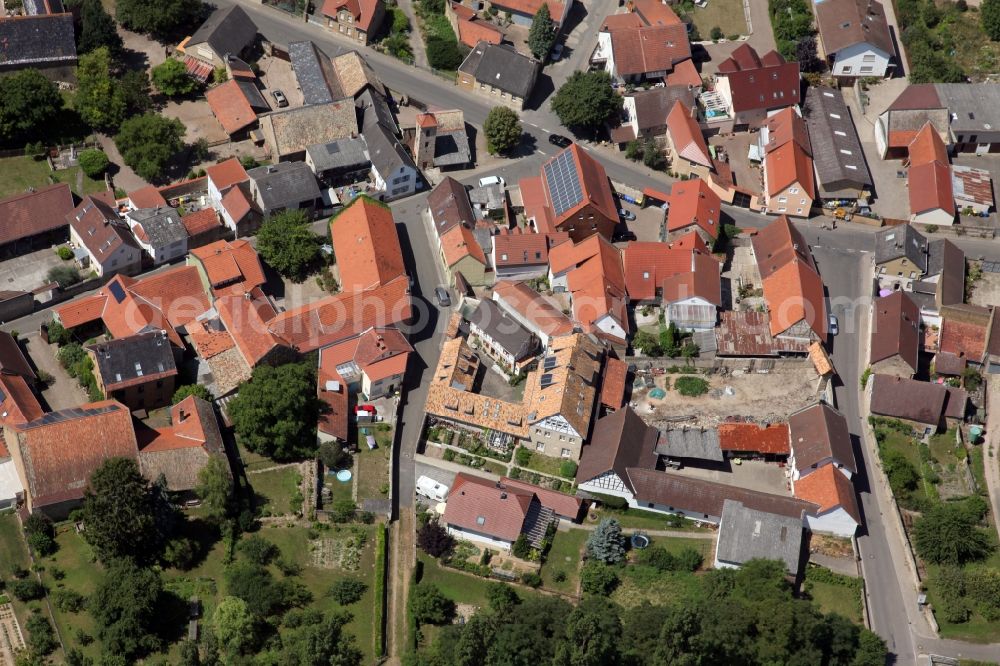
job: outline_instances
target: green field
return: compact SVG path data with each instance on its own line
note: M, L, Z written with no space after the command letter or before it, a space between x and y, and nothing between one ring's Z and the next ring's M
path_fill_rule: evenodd
M807 566L806 575L806 587L809 595L824 613L837 613L849 619L859 625L863 623L862 610L862 596L863 585L860 579L837 574L819 567Z
M713 27L719 27L726 37L737 35L741 36L747 34L748 30L741 0L710 0L705 8L694 7L686 11L688 17L692 19L699 32L701 39L708 40Z
M53 172L49 168L45 160L36 160L30 157L0 158L0 199L24 192L30 187L41 188L57 182L67 182L75 193L82 195L103 191L105 188L103 179L97 180L91 179L82 173L79 167Z
M627 566L620 573L620 583L610 598L625 609L635 608L645 601L655 605L662 605L678 599L694 597L701 592L698 577L686 572L660 572L648 566Z
M470 604L479 608L487 607L487 591L490 585L500 581L492 580L461 572L442 566L435 559L418 550L418 559L422 564L422 571L421 582L426 582L434 584L441 590L443 594L457 603ZM523 585L516 585L517 593L523 597L539 593Z
M544 588L575 596L578 594L579 576L583 548L590 533L586 530L573 529L566 531L557 531L554 537L544 565L541 570ZM554 580L554 574L559 571L566 575L565 580L558 582Z

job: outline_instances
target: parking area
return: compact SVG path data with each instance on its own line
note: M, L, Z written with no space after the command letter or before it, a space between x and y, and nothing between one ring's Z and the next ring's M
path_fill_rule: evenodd
M738 186L759 193L762 189L762 173L759 165L751 162L748 156L750 144L757 141L758 136L756 132L750 133L742 132L738 134L725 136L717 135L709 139L709 145L720 147L726 152L735 182Z
M636 219L626 222L628 229L635 234L638 241L661 241L665 214L665 209L657 205L641 207L622 201L620 207L635 214Z
M76 380L70 377L56 359L57 345L43 342L37 330L22 335L27 353L38 369L51 375L54 379L42 392L42 396L51 410L57 410L73 408L88 402L88 396Z
M47 272L55 267L63 265L72 266L72 261L64 261L59 258L54 247L40 250L5 260L0 263L0 290L31 291L48 283Z
M299 87L291 63L274 57L265 55L257 62L260 69L260 79L266 89L262 92L265 98L274 110L279 108L272 94L272 90L280 90L288 100L288 108L303 106L304 100L302 92Z

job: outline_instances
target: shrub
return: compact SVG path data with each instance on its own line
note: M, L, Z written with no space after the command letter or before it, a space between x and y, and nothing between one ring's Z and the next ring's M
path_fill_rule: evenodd
M517 537L512 546L512 554L516 557L523 559L527 559L530 557L532 549L530 542L528 540L526 535L522 533Z
M61 265L55 266L48 271L47 276L48 281L57 283L60 288L66 288L80 282L81 278L78 270L74 266Z
M25 578L13 581L8 584L8 588L13 596L22 601L29 601L42 598L45 594L45 588L36 578Z
M262 566L269 564L279 553L277 546L271 542L258 535L253 535L239 543L238 547L239 553L253 563Z
M447 40L437 36L433 36L427 39L426 47L426 51L429 63L433 68L448 71L454 71L461 65L463 58L462 54L458 46L458 42L454 39Z
M570 460L565 460L560 463L559 474L565 478L572 479L576 477L577 469L578 467L576 463Z
M567 574L562 570L557 570L553 572L552 577L553 581L559 583L564 582L567 578Z
M617 587L619 580L616 571L612 568L598 562L592 561L588 561L583 567L581 573L581 586L583 591L588 594L607 596Z
M530 571L522 573L521 581L526 585L533 588L537 588L541 586L542 582L541 576L535 572Z
M448 534L446 529L435 520L429 520L417 530L417 546L422 550L433 557L441 557L451 553L454 547L454 539Z
M40 556L46 556L56 551L55 532L52 523L46 518L38 514L32 514L24 521L24 529L27 541L32 550Z
M81 152L78 158L79 164L84 173L89 177L95 179L103 175L110 164L110 160L103 151L95 149L89 149Z
M25 624L29 634L28 646L33 654L39 656L48 654L54 651L58 646L53 629L47 617L41 614L32 614Z
M719 26L715 26L711 28L710 34L710 38L714 41L718 41L723 39L724 35L723 31Z
M440 625L449 622L455 614L455 603L449 599L433 584L423 582L417 584L412 591L409 600L409 608L416 621L420 624L433 624Z
M522 446L516 449L515 456L516 461L519 466L524 467L529 466L532 456L532 452L528 449Z
M676 555L676 560L679 570L684 571L693 572L700 568L703 562L703 555L691 547L685 547Z
M86 601L85 597L77 592L67 589L59 589L54 592L52 596L55 606L62 612L77 613L84 609Z
M681 395L689 397L696 397L705 394L708 390L709 385L707 381L701 377L687 376L678 378L674 383L677 390Z
M367 584L359 580L349 578L345 578L334 582L330 589L330 595L339 604L343 606L349 605L358 602L362 597L367 589Z
M59 246L56 251L57 254L62 260L67 261L73 259L73 254L72 250L68 247L64 246Z
M354 501L349 499L342 499L334 502L331 507L330 511L330 515L334 522L342 523L351 521L354 517L357 506Z

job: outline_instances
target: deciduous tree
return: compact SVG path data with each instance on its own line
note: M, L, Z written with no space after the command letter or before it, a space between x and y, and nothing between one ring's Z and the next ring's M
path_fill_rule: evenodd
M119 559L111 562L104 577L91 597L88 608L97 626L97 633L106 654L118 655L130 661L160 647L160 641L155 632L160 617L159 604L163 588L159 573L153 569L140 567L130 559Z
M152 113L147 113L127 119L123 124L114 140L126 164L135 170L142 179L153 181L161 178L169 160L183 148L184 125L179 121Z
M163 545L162 536L156 524L156 508L149 483L141 474L134 460L116 456L105 461L92 475L83 503L84 536L94 549L101 560L106 563L121 558L127 558L149 563L158 557Z
M258 232L257 241L257 249L263 259L281 275L294 281L301 281L314 268L319 257L320 239L309 229L308 220L304 212L300 210L289 210L277 214L266 220Z
M106 47L114 58L118 58L123 48L123 41L118 33L113 19L105 10L100 0L83 0L80 13L80 20L81 28L77 48L79 54L88 53L102 47Z
M63 106L63 100L55 83L47 79L35 69L25 69L0 77L0 143L22 147L26 141L40 138L56 118Z
M153 3L146 0L118 0L116 4L116 14L120 23L127 28L136 32L149 34L162 39L172 36L181 27L200 15L202 7L201 0L159 0Z
M175 58L170 58L151 70L152 81L154 86L161 92L169 97L177 97L187 95L197 89L199 85L197 81L189 75L184 64Z
M201 500L208 519L216 523L220 522L233 513L233 481L227 460L222 456L211 456L205 465L198 473L198 484L196 488L196 493Z
M409 603L410 611L419 624L444 624L450 621L455 611L455 603L444 595L436 585L430 583L422 582L415 586L410 596Z
M568 127L588 131L595 131L622 109L623 99L614 93L608 73L603 71L589 72L575 71L557 92L552 101L552 108L558 116L562 124Z
M186 384L177 388L172 397L172 404L177 404L188 397L193 395L208 402L212 402L214 398L208 388L200 384Z
M983 30L991 40L1000 41L1000 0L983 0L980 9L981 25Z
M102 150L96 149L88 149L80 152L78 159L79 165L86 175L91 178L97 178L103 175L110 164L110 160Z
M484 124L484 130L487 140L487 148L490 154L504 153L520 143L523 130L516 112L506 106L498 106L491 109Z
M100 47L80 57L77 71L78 89L74 104L84 121L94 128L105 131L117 129L124 119L126 112L125 98L117 91L117 84L112 74L113 63L108 47Z
M230 661L248 651L253 645L255 641L255 621L244 600L238 597L228 596L222 599L216 607L212 616L212 628L221 649Z
M914 523L914 545L921 558L933 564L948 564L959 565L985 557L992 549L992 543L986 531L977 526L978 519L959 504L949 503L943 503L935 505Z

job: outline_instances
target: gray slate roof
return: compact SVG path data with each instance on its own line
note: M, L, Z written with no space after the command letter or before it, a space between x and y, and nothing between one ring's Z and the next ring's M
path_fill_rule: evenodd
M720 446L718 430L713 428L704 429L698 428L676 428L661 431L656 453L673 458L692 458L720 462L724 459Z
M518 53L510 47L491 44L481 41L468 55L458 70L471 75L478 81L489 84L516 97L527 99L533 89L539 70L539 62Z
M975 134L985 132L996 132L1000 126L1000 87L994 83L960 84L934 84L939 98L952 114L950 125L953 134Z
M392 134L398 134L398 127L387 98L379 92L367 88L357 97L356 105L362 112L362 127L366 129L375 124L380 124Z
M850 113L840 91L835 89L809 86L806 94L804 114L813 151L814 164L821 191L831 196L848 189L859 190L871 187L872 181Z
M291 62L297 81L304 97L304 105L330 103L345 97L341 88L330 57L311 41L290 42L288 49Z
M258 167L247 171L249 178L256 183L262 206L267 210L301 202L320 198L321 194L315 175L304 162L282 162L278 164Z
M269 105L254 82L240 79L237 79L236 82L241 91L253 110L258 113L270 111Z
M106 387L111 391L118 385L157 376L169 376L177 373L171 344L165 333L158 330L87 346L87 350L94 352L95 360Z
M214 12L191 37L188 47L207 42L217 56L222 57L228 54L237 55L246 47L256 39L257 27L252 20L241 7L235 5L227 9L220 9Z
M894 226L879 230L876 234L875 241L874 259L875 265L905 257L924 272L927 268L927 256L928 244L926 238L911 225Z
M538 351L539 343L538 339L519 323L502 310L490 299L483 299L469 317L469 321L490 336L494 341L508 352L518 361L528 358Z
M334 169L347 169L369 165L371 161L368 154L367 145L363 136L339 139L325 144L317 144L306 147L306 151L318 172Z
M724 499L717 548L717 559L722 563L741 565L754 558L774 559L784 562L789 573L795 575L799 571L803 532L802 519L748 508L735 499Z
M367 143L373 168L384 178L391 174L404 165L416 170L416 167L409 155L394 135L378 122L364 128L364 136Z
M157 208L140 209L128 212L128 216L135 222L141 225L142 229L149 239L149 244L155 247L164 247L176 242L186 240L188 234L181 220L181 216L176 209L162 206Z
M467 133L464 129L437 135L435 143L434 167L445 167L466 164L471 162L471 151Z
M73 63L77 58L73 18L71 14L65 13L0 19L0 65L7 66L18 65L22 66L41 65L60 62Z

